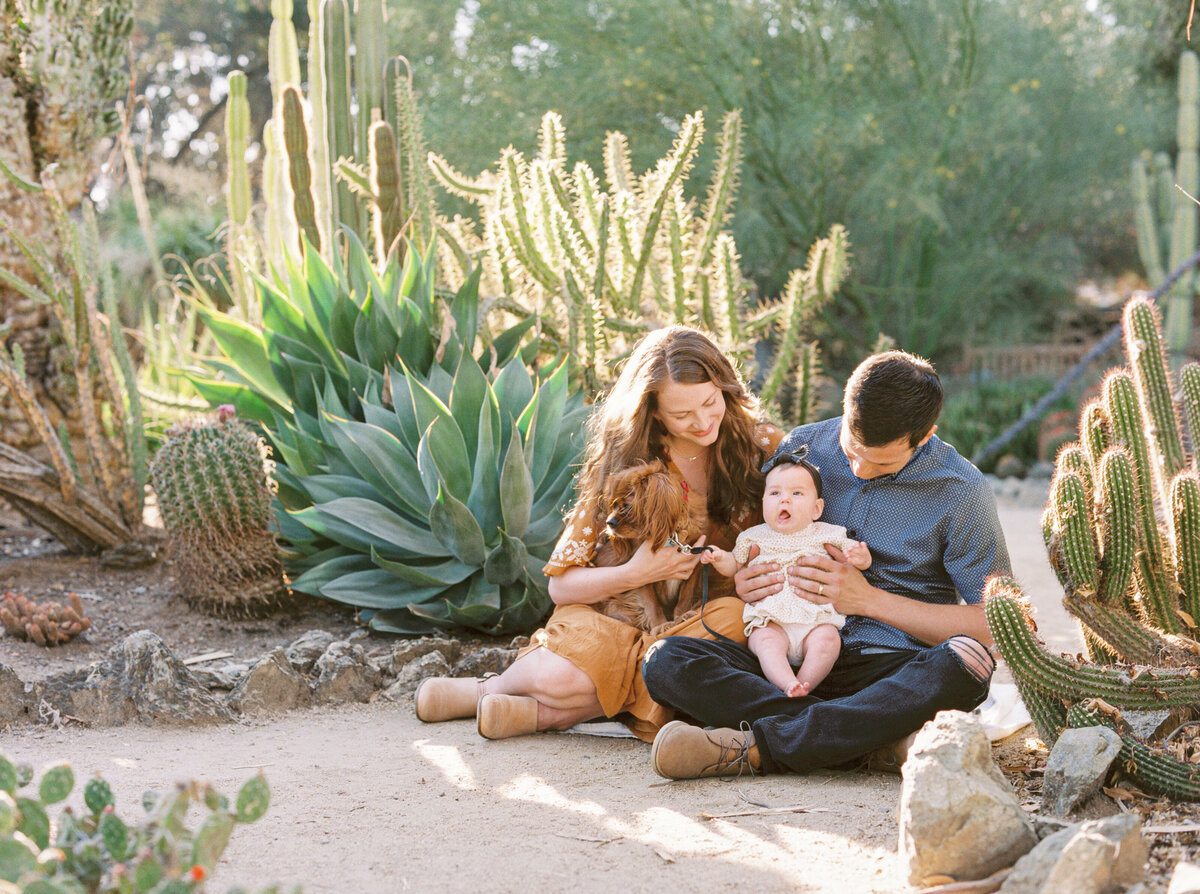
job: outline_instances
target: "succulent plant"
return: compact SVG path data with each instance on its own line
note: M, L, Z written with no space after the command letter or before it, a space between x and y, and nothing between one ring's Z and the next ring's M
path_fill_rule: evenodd
M1104 381L1102 398L1082 408L1080 429L1082 443L1061 450L1042 524L1051 563L1064 589L1064 607L1081 622L1089 661L1053 654L1037 639L1027 599L1011 577L991 580L984 600L989 627L1043 739L1052 744L1066 725L1105 723L1123 734L1122 770L1150 791L1200 800L1200 780L1192 780L1193 768L1172 766L1175 759L1133 736L1121 712L1168 710L1179 721L1190 719L1200 707L1200 644L1195 639L1200 602L1200 479L1185 449L1163 347L1157 310L1147 299L1135 298L1124 309L1124 332L1129 367L1111 371ZM1195 421L1195 386L1200 367L1189 363L1181 372L1184 410L1190 423Z
M77 815L71 807L66 807L52 824L46 807L66 801L76 782L69 764L54 764L44 769L35 795L20 792L33 781L32 767L17 766L0 752L0 890L8 883L19 891L71 894L106 892L121 894L200 890L201 884L214 871L236 825L254 822L264 815L270 800L269 787L261 773L242 785L232 812L225 799L205 783L178 784L167 794L148 793L142 799L147 815L134 824L118 816L111 787L97 775L84 786L84 811ZM189 829L186 818L192 804L209 810L194 831Z
M66 606L54 601L37 603L20 594L7 590L0 599L0 621L9 635L29 640L43 646L55 646L68 641L90 627L91 621L86 615L79 596L73 592L68 594Z
M258 434L235 416L232 406L222 406L212 417L178 423L167 431L167 439L155 456L149 472L177 567L183 596L199 608L223 616L246 617L264 614L287 602L287 590L282 577L282 563L275 537L272 511L273 485L267 447Z
M523 355L537 357L539 344L520 344L534 321L527 320L487 341L478 338L477 276L451 297L434 292L431 259L409 251L401 266L395 254L376 272L363 245L347 230L347 235L348 257L329 266L318 252L305 250L302 269L291 265L275 282L258 281L265 327L260 332L227 316L209 313L208 323L227 356L214 363L224 377L197 383L211 401L231 403L262 424L277 456L278 517L292 589L357 606L376 629L411 632L460 625L497 633L529 629L550 606L540 569L561 529L562 511L572 492L573 465L581 450L586 410L563 362L531 374Z

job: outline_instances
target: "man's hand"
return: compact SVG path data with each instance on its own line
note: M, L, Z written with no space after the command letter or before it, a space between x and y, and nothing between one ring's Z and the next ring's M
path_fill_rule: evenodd
M860 571L849 564L844 553L828 543L825 547L830 556L810 556L801 558L796 565L791 566L787 569L793 589L802 596L817 604L828 604L841 614L870 616L873 603L872 594L875 590L866 580Z
M753 603L782 590L784 577L777 563L753 564L753 560L760 554L759 545L752 545L749 550L746 564L734 575L736 593L744 602Z

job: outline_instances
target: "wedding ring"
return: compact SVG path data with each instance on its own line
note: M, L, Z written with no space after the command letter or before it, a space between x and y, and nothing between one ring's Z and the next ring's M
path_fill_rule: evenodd
M818 590L818 594L819 596L823 596L824 586L823 584L820 584Z

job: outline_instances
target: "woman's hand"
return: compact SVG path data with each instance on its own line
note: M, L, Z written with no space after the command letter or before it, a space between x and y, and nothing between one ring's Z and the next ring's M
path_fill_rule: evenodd
M806 556L787 569L790 582L797 593L814 603L831 605L840 614L869 616L873 589L859 570L850 565L841 551L830 545L825 545L829 556Z
M777 563L769 563L753 564L753 560L760 554L759 545L752 545L749 550L746 564L734 575L736 593L744 602L753 603L782 590L784 577Z
M664 580L685 580L690 577L700 562L702 555L689 553L672 546L666 546L655 551L649 542L643 542L626 564L628 572L639 579L642 585ZM706 538L702 535L693 546L703 546Z

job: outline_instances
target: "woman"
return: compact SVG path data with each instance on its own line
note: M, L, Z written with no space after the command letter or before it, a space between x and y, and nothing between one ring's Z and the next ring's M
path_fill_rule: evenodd
M634 349L617 382L589 420L589 441L577 486L577 502L567 517L566 528L544 570L549 578L549 593L557 608L505 673L487 678L430 678L416 690L416 715L427 723L476 715L480 734L495 739L553 729L566 729L582 721L618 715L637 736L648 742L673 713L650 700L641 676L641 661L656 637L598 612L593 606L611 596L657 580L686 580L699 573L699 557L669 546L655 551L645 542L624 565L597 568L590 565L605 518L599 501L607 477L651 458L663 459L689 496L707 508L697 545L707 542L731 550L738 532L761 521L762 462L773 453L784 432L758 419L758 406L723 353L702 332L677 325L649 333ZM730 594L729 583L716 581L702 620L714 631L744 643L741 601ZM662 634L712 637L699 618L692 618Z

